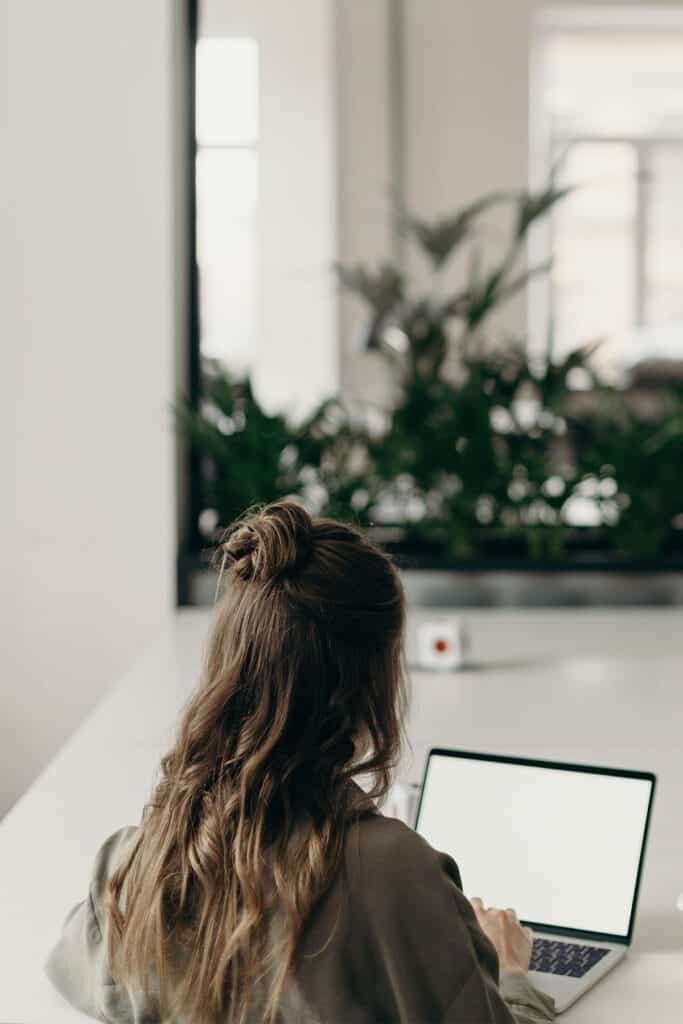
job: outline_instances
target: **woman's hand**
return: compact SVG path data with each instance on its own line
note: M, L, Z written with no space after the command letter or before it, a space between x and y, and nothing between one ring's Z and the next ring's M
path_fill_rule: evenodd
M532 950L533 934L530 928L521 926L515 910L509 908L505 910L494 908L485 909L480 898L471 898L471 903L480 926L495 947L498 954L500 969L528 973Z

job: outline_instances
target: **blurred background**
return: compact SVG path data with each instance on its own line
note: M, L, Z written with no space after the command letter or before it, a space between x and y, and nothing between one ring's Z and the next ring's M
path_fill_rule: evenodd
M683 596L683 9L681 3L550 4L535 0L144 0L0 0L2 223L0 232L3 519L0 815L14 802L106 690L163 632L179 605L212 603L216 583L205 552L234 515L254 502L295 494L314 511L354 519L397 554L413 606L680 604Z

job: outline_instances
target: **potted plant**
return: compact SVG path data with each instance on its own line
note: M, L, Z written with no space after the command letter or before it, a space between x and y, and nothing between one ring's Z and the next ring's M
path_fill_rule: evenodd
M599 564L637 566L648 560L672 566L683 514L683 387L675 379L657 387L645 403L636 389L620 390L604 381L591 363L595 343L555 360L550 336L545 358L532 360L523 342L494 326L494 314L549 266L524 266L528 230L568 193L551 185L540 193L492 194L435 223L406 218L405 229L424 255L430 269L430 285L415 294L401 270L388 263L374 270L361 266L337 268L342 285L362 298L367 308L366 345L383 357L392 384L390 404L379 412L334 396L302 423L291 424L285 416L267 416L247 381L234 380L216 364L205 365L205 392L199 409L180 408L179 420L201 460L204 506L213 511L204 524L207 540L250 503L295 494L316 512L355 519L394 548L407 564L480 568ZM482 245L478 227L487 210L506 205L513 224L501 254L492 259ZM468 269L465 281L449 287L446 270L454 255L465 250ZM591 526L576 526L579 509L590 510Z

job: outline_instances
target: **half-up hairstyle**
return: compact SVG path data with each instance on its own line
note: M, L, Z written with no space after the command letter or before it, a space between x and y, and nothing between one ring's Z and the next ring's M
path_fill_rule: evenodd
M386 793L400 750L405 696L402 650L404 600L399 575L389 558L356 529L331 519L313 518L297 503L275 503L238 521L227 533L219 550L226 584L212 627L203 681L183 713L175 746L162 761L160 780L145 812L134 849L109 882L110 954L114 976L122 982L154 979L160 1014L182 1017L193 1024L242 1023L248 1018L274 1021L309 915L342 867L344 837L349 824ZM352 781L362 774L364 794ZM280 923L275 944L274 915Z

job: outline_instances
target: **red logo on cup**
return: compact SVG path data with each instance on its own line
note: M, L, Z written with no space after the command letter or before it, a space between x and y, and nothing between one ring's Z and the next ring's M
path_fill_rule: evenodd
M449 649L449 645L447 641L442 639L439 639L434 642L434 649L440 653L443 653Z

